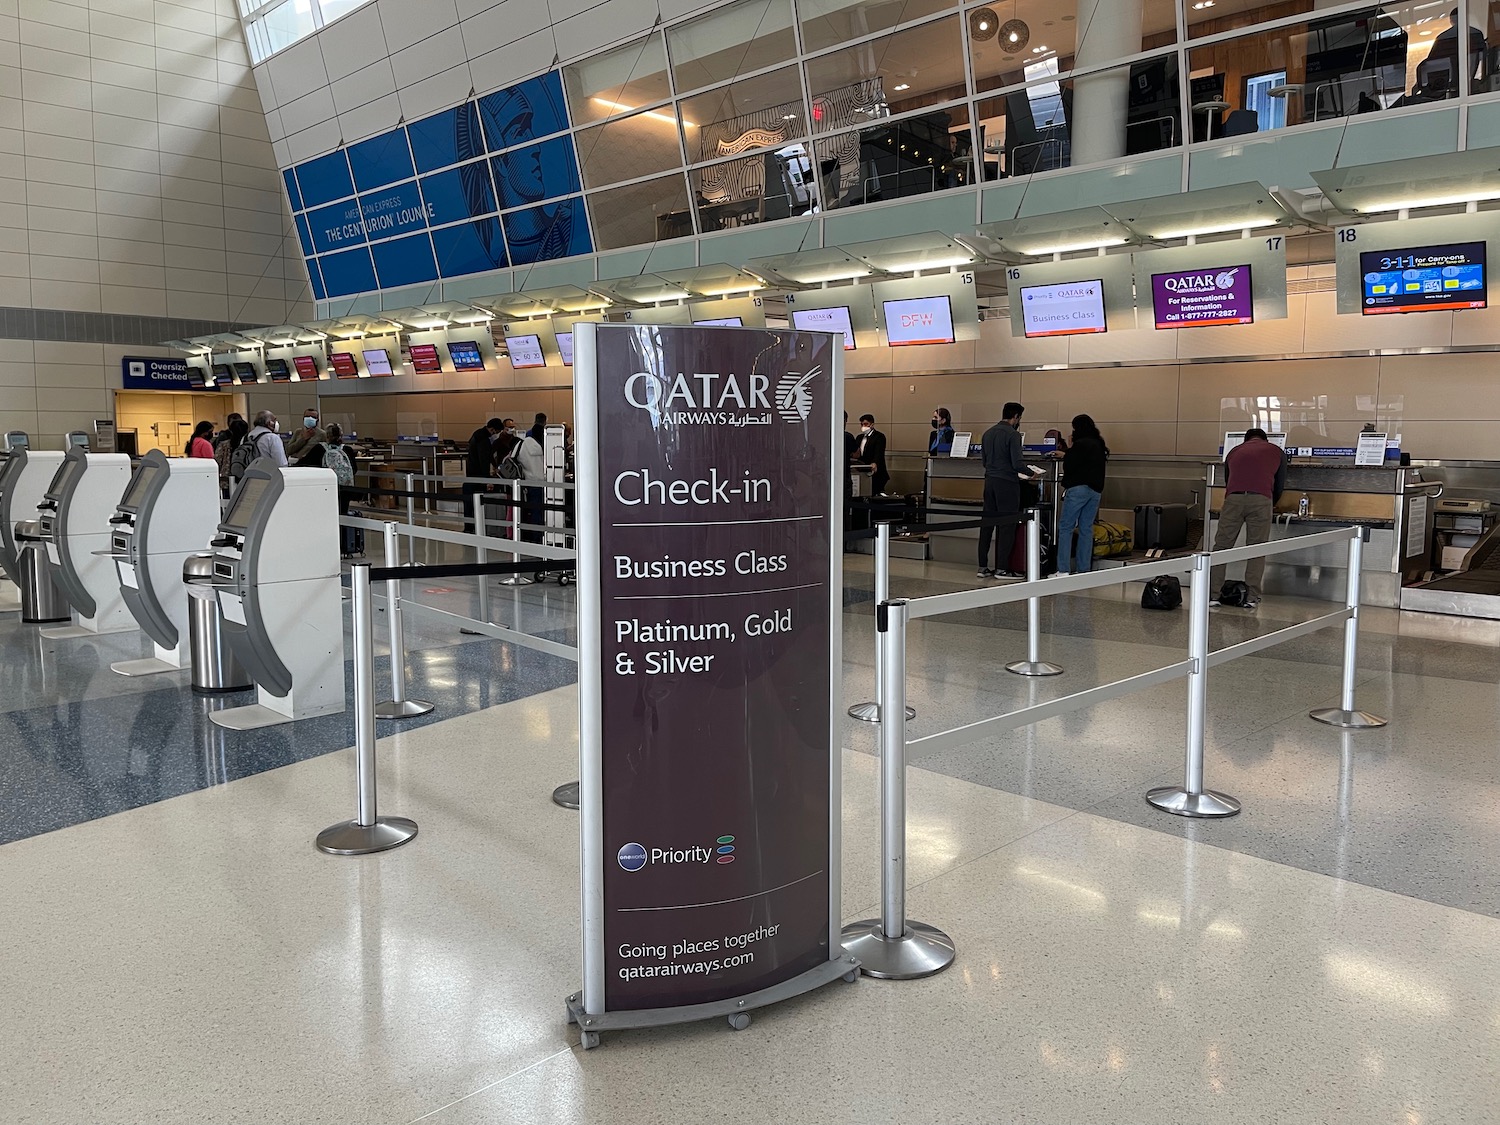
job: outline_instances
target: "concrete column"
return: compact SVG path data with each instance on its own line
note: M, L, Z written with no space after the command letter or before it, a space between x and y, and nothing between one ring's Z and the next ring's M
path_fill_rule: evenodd
M1107 161L1124 156L1129 84L1128 67L1114 72L1075 78L1071 118L1071 164L1078 165ZM1142 0L1077 0L1078 41L1075 52L1075 66L1080 67L1103 63L1137 53L1141 50Z

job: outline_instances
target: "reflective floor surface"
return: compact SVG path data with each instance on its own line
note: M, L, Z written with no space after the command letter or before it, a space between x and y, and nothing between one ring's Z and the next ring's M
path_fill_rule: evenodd
M141 788L153 752L173 782L146 799L86 806L57 831L13 832L1 850L0 1121L39 1125L118 1122L373 1123L955 1123L1465 1123L1497 1120L1500 1037L1500 763L1495 750L1497 637L1491 627L1367 611L1359 679L1359 705L1392 717L1390 727L1349 736L1306 720L1307 709L1337 701L1339 634L1328 631L1219 668L1211 675L1207 782L1244 800L1245 813L1225 822L1184 822L1152 811L1142 793L1181 778L1185 688L1178 682L939 754L913 755L909 818L910 914L953 935L955 967L926 981L841 983L760 1013L739 1033L720 1022L614 1035L586 1054L564 1020L562 998L578 986L577 816L551 804L551 789L578 776L572 669L547 674L529 652L423 620L412 644L449 662L421 690L454 694L427 725L380 732L380 811L417 819L421 834L401 850L357 859L317 854L312 836L351 812L353 760L336 733L283 727L293 752L204 782L196 717L157 739L130 726L169 709L168 690L111 675L108 660L141 654L123 637L91 642L97 657L34 654L13 616L0 616L7 684L0 832L39 794ZM1044 651L1066 674L1030 682L1002 671L1025 647L1020 609L915 624L908 677L915 737L1183 658L1186 614L1142 614L1137 587L1049 606ZM845 755L844 918L870 917L879 899L873 727L849 722ZM846 701L869 697L872 637L866 559L851 560L846 619ZM1327 605L1268 599L1257 614L1215 612L1215 646L1326 612ZM892 592L910 597L973 584L962 569L897 561ZM553 588L517 609L567 637L565 592ZM421 595L457 608L469 594Z

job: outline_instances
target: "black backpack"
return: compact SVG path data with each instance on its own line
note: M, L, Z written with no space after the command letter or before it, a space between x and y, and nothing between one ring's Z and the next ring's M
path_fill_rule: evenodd
M1218 601L1223 606L1244 608L1250 600L1249 588L1246 582L1238 580L1229 580L1224 582L1218 594Z
M1160 610L1171 610L1180 607L1183 601L1180 580L1175 575L1160 575L1148 581L1143 590L1141 601L1142 608Z
M233 451L230 456L228 471L231 478L236 481L240 480L250 465L260 454L258 447L259 439L266 436L276 436L268 431L263 431L257 435L247 435Z

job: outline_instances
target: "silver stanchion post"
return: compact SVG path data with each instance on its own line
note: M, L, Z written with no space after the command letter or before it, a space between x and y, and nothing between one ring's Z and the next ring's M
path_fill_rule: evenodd
M874 596L876 607L889 600L891 524L886 521L876 525L876 545L874 559ZM874 723L880 723L880 707L877 701L859 703L850 707L847 712L850 717L859 721ZM875 678L876 695L880 692L882 659L879 636L877 632L875 651ZM908 719L916 718L916 710L908 705L906 713Z
M375 716L379 719L401 719L415 717L434 711L435 703L418 699L407 699L405 693L405 678L404 623L400 580L388 579L386 583L387 608L392 690L392 699L375 705ZM397 529L394 523L387 522L382 529L385 563L388 568L398 566L399 549Z
M1355 697L1357 668L1358 624L1360 604L1362 549L1365 532L1364 528L1355 528L1348 547L1348 579L1346 587L1346 602L1350 615L1345 624L1341 700L1341 707L1320 709L1310 712L1310 718L1321 723L1347 729L1370 729L1385 726L1389 720L1356 708Z
M1041 598L1033 597L1027 600L1028 632L1027 660L1007 663L1006 670L1015 674L1032 677L1044 677L1060 675L1064 670L1061 666L1042 660L1040 654L1041 620ZM1040 509L1030 507L1026 514L1027 583L1036 583L1042 579Z
M905 918L906 790L906 720L881 723L881 783L882 917L855 922L843 927L843 950L861 963L861 972L877 978L912 979L933 975L954 962L955 947L951 937L931 926ZM877 606L878 642L884 649L878 693L883 715L904 716L906 659L905 647L908 607L905 600L886 601Z
M409 528L414 527L414 475L406 472L405 476L406 506L406 523ZM409 560L412 565L416 565L415 550L415 535L409 536L408 546Z
M484 493L476 493L473 497L473 521L476 534L482 539L487 536L487 527L484 506ZM489 600L489 575L477 575L478 583L478 603L480 620L490 623ZM484 565L488 560L488 550L481 544L477 549L477 562Z
M521 482L514 479L511 483L510 526L510 537L514 543L520 541L521 505ZM512 573L497 579L499 585L519 586L533 583L530 577L518 573ZM510 557L512 562L521 562L521 555L513 550Z
M400 817L381 817L377 814L373 657L373 625L369 564L357 563L351 568L354 656L354 694L357 806L357 818L334 825L317 834L315 846L325 853L340 855L361 855L390 849L406 843L417 834L418 826L413 820Z
M1192 666L1188 676L1188 704L1185 784L1181 787L1159 787L1149 791L1145 797L1154 807L1174 815L1198 818L1230 817L1241 811L1240 801L1230 796L1203 788L1209 644L1208 631L1210 593L1209 584L1211 556L1205 552L1194 556L1190 593L1189 656Z

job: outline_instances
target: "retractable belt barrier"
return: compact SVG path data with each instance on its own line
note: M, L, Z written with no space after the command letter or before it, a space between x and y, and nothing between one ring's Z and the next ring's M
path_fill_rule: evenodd
M845 926L844 948L860 959L867 974L902 979L931 975L954 961L954 943L944 932L905 917L906 761L909 750L935 751L961 746L985 736L1034 723L1179 678L1189 680L1184 784L1149 790L1146 800L1161 812L1193 818L1221 818L1239 813L1240 801L1204 787L1204 763L1208 669L1342 622L1345 630L1340 707L1312 710L1311 719L1351 731L1382 726L1388 720L1357 709L1355 699L1361 567L1366 528L1348 527L1280 541L1125 566L1120 568L1040 581L1038 520L1034 509L1028 513L1028 581L1007 586L905 599L883 598L876 606L881 772L882 917ZM905 737L909 712L905 705L906 631L911 620L1025 601L1035 608L1043 597L1082 592L1180 572L1192 572L1187 658L1154 670L915 739ZM1210 574L1212 567L1338 543L1348 543L1348 576L1344 608L1216 651L1209 650ZM1038 663L1036 612L1033 607L1028 632L1028 664ZM877 537L879 548L889 550L889 533Z

